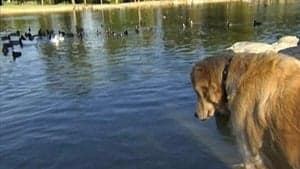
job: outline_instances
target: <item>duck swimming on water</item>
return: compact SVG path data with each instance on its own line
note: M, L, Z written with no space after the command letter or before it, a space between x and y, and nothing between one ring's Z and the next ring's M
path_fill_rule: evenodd
M253 24L254 27L262 25L262 22L260 22L256 20L255 21L254 19Z
M13 46L12 51L12 53L13 61L17 60L15 59L19 57L22 55L21 48L17 46Z

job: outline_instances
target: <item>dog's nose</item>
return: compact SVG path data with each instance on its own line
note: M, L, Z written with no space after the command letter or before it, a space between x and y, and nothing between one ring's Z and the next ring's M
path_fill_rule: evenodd
M194 117L197 118L198 118L198 114L196 113L194 113Z

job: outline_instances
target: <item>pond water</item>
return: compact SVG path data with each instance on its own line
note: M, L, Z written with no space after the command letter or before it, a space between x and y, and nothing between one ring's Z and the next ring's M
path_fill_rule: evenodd
M198 60L220 51L237 41L248 40L266 42L273 42L283 35L300 35L300 4L271 3L267 6L237 2L157 8L125 9L115 10L74 12L43 14L33 14L9 16L0 16L0 35L4 36L9 31L20 30L24 33L30 25L32 32L37 32L39 28L59 30L75 32L75 24L83 27L85 34L82 40L78 38L68 38L56 45L42 39L36 46L27 46L22 49L22 56L15 61L9 56L0 55L0 169L20 168L25 169L56 169L60 168L83 169L219 169L228 169L241 161L233 138L225 126L217 125L224 129L218 129L215 119L204 122L200 122L193 117L196 98L189 77L192 65ZM128 35L120 38L107 36L104 31L109 28L116 33L128 30ZM252 26L253 19L261 21L263 25L256 27ZM139 24L139 34L135 32L135 26ZM231 27L227 27L226 21L231 23ZM101 34L96 34L98 28Z

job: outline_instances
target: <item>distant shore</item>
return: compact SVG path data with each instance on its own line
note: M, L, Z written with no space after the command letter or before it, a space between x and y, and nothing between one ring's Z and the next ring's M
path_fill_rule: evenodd
M9 5L11 4L0 6L0 16L17 14L32 13L37 13L58 12L73 11L73 10L77 11L84 10L100 10L115 9L132 8L136 8L140 7L143 8L161 6L172 6L188 4L214 3L225 2L232 2L237 1L250 2L250 0L166 0L162 1L154 1L132 2L127 3L111 4L88 4L86 5L82 4L78 4L74 5L70 4L47 5L34 5L30 4L18 5Z

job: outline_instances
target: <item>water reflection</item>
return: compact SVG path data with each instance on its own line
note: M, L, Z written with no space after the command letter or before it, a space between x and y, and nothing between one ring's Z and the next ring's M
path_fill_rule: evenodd
M229 140L234 141L234 137L232 131L232 127L230 121L230 116L228 115L224 115L217 113L215 117L216 125L218 129L219 132L227 138L227 140Z
M46 28L56 30L74 31L76 25L83 27L88 36L94 37L97 30L103 27L102 32L106 29L111 29L116 32L122 32L127 29L134 35L134 26L138 25L141 27L158 29L159 23L163 24L159 31L162 32L167 43L165 48L172 48L177 45L187 44L192 39L193 45L193 49L197 48L197 44L200 43L206 48L214 50L223 47L229 43L245 40L256 40L260 38L255 35L260 35L266 32L272 32L264 29L272 29L272 25L279 27L285 26L297 31L297 27L288 27L299 21L299 17L295 17L295 10L287 10L292 8L296 9L298 5L294 5L274 3L266 7L260 5L256 6L246 3L214 3L210 4L197 6L183 6L159 9L148 8L109 10L77 12L37 16L22 16L1 18L1 32L8 30L17 30L25 31L29 25L34 30L41 28ZM111 52L122 47L122 42L112 41L108 38L104 42ZM146 42L150 42L156 39L152 31L146 31L143 36ZM265 26L257 29L253 27L253 19L262 20ZM183 29L182 25L193 20L193 25L187 25L187 29ZM268 33L269 40L275 40L280 33L275 32L277 36L270 38ZM230 22L230 27L228 27L228 22ZM288 28L285 33L288 33ZM198 39L198 41L193 40Z

